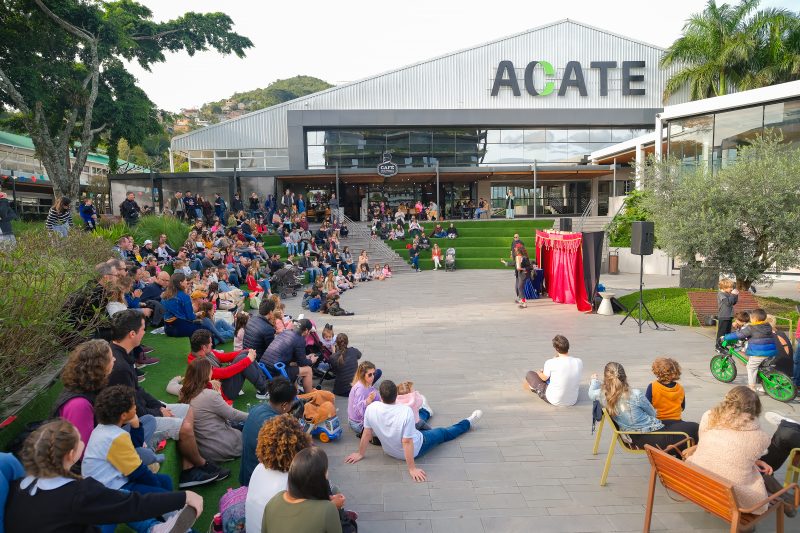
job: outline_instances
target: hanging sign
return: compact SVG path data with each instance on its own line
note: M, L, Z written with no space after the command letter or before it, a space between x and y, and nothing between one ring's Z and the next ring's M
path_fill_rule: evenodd
M380 176L385 177L390 177L395 176L398 172L398 165L391 161L391 152L383 152L383 162L377 166L377 171Z

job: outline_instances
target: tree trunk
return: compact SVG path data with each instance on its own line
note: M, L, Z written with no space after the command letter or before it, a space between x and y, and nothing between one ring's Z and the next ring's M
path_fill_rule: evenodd
M748 291L753 283L752 280L745 278L738 278L737 276L736 282L736 286L737 290L742 291Z

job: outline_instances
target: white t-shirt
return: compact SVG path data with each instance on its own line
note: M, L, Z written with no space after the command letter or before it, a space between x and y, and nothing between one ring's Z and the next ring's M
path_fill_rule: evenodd
M267 504L274 495L283 490L287 490L288 477L288 473L285 473L265 468L262 464L258 464L251 477L248 487L248 492L246 502L246 529L247 533L261 533L262 529L262 521L265 508Z
M392 457L401 460L405 460L402 442L403 438L413 438L413 449L415 458L421 449L423 439L422 434L415 428L415 418L412 410L409 406L401 404L387 404L376 401L367 406L364 417L364 428L370 428L380 441L384 452Z
M578 358L569 356L565 357L560 356L546 361L544 365L543 372L550 380L545 393L548 402L553 405L562 406L572 406L577 402L581 377L583 366L582 360Z

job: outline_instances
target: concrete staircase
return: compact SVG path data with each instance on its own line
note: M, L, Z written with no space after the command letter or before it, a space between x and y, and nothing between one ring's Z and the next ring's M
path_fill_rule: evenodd
M402 257L396 253L380 239L372 239L370 234L371 226L368 222L355 222L347 219L347 225L349 230L349 234L347 238L341 240L340 246L348 246L355 260L359 255L361 250L366 250L370 259L370 264L371 268L375 263L382 265L389 263L394 275L400 274L414 272L406 258Z

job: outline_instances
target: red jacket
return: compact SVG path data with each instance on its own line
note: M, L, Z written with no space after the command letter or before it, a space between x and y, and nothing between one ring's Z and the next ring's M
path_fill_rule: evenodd
M246 283L249 291L257 293L264 291L263 287L257 283L256 279L251 275L246 276Z
M239 361L223 367L212 365L212 380L218 380L222 381L240 373L251 364L250 358L244 358ZM226 352L212 350L213 354L220 363L229 363L239 355L242 351ZM196 357L190 352L187 357L188 363L191 363ZM227 398L223 395L227 402L233 400Z

